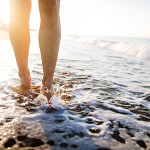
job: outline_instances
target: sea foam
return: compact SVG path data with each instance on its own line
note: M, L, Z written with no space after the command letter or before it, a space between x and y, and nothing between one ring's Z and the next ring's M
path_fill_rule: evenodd
M51 107L55 109L62 109L63 108L62 103L62 102L59 97L55 95L51 97L53 98L50 99L51 104L49 104L47 98L41 94L40 93L38 97L34 99L34 103L35 101L40 107L40 109L44 110L48 107Z
M150 61L150 44L149 39L129 38L109 37L105 37L89 36L69 36L69 38L70 38L77 41L78 42L89 44L91 44L99 47L105 49L107 49L119 52L120 53L131 56L141 59Z

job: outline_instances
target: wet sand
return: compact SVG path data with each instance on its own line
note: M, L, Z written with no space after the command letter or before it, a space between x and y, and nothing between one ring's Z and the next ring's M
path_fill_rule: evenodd
M32 79L32 92L29 91L21 87L17 75L17 68L14 66L15 62L9 65L6 63L9 59L4 62L1 58L0 68L10 68L6 75L4 72L5 78L1 79L0 86L0 149L37 149L57 150L61 149L84 150L123 150L130 149L134 150L150 149L150 106L150 99L148 82L150 81L149 62L143 61L107 50L101 49L95 46L76 42L72 40L63 39L61 45L57 66L54 78L54 87L57 94L56 103L54 108L48 106L45 99L40 94L40 87L42 76L42 68L39 49L35 40L31 43L30 56L29 61ZM8 44L7 40L3 47L8 50ZM33 34L33 40L35 37Z

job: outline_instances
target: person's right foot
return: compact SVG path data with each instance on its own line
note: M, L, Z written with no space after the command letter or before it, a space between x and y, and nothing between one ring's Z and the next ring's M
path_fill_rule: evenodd
M18 75L19 75L21 84L27 88L27 89L31 89L31 83L30 72L28 71L26 72L19 72Z

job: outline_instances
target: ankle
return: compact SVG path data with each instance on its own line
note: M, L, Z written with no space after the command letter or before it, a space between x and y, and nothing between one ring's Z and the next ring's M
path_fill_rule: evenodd
M29 69L21 71L19 70L18 74L20 79L21 84L26 87L26 88L31 89L31 79Z
M53 83L53 79L43 78L42 83L42 85L48 88L52 87Z
M18 73L19 77L21 77L25 76L30 77L30 72L28 68L26 69L21 69L23 70L19 69Z

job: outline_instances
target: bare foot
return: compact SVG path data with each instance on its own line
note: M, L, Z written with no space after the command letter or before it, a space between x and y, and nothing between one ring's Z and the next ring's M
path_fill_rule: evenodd
M46 85L42 84L40 91L42 95L43 93L44 97L45 95L48 100L49 101L52 96L56 94L55 93L52 85Z
M27 88L27 89L31 89L31 83L30 72L28 71L24 72L19 72L18 75L19 75L21 84Z

